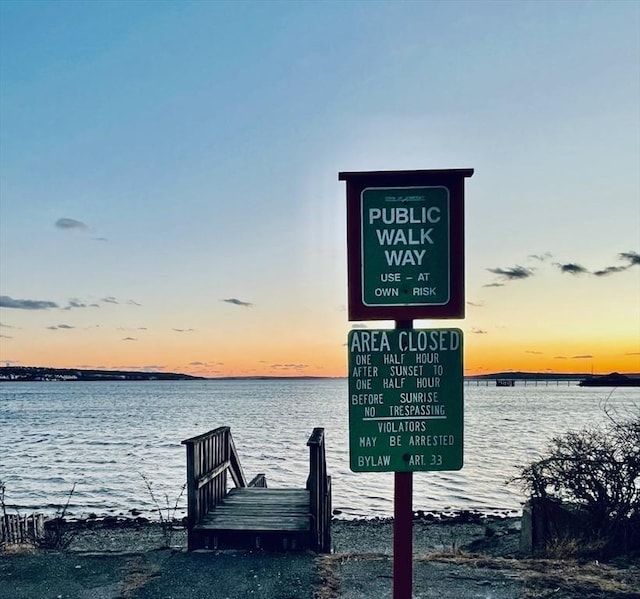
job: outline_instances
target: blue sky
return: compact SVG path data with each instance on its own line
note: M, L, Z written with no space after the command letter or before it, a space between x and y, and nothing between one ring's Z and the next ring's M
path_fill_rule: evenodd
M576 370L621 365L621 369L640 370L640 43L640 5L635 2L0 2L0 296L0 362L28 365L157 368L212 374L345 374L346 274L344 184L337 181L337 171L475 167L467 186L467 319L452 323L467 332L467 370L479 372L498 367L486 355L503 356L502 368ZM516 266L530 273L518 278Z

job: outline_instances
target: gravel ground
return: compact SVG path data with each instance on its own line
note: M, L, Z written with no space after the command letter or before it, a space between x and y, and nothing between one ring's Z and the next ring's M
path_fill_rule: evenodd
M487 518L473 517L466 521L456 518L443 522L420 519L413 522L413 553L417 555L429 552L447 552L454 553L464 547L482 546L483 552L501 556L516 556L519 543L519 518ZM71 523L65 531L71 541L67 549L72 552L103 552L148 551L167 545L176 549L186 549L186 532L183 526L176 526L167 531L157 524L142 520L120 520ZM335 519L332 524L332 553L370 553L393 554L393 523L392 519L356 520L341 520Z
M186 552L186 532L180 527L165 532L158 524L129 520L117 522L86 522L64 527L62 539L71 541L66 550L28 550L22 547L0 553L0 598L9 599L192 599L198 598L245 599L249 597L269 599L384 599L392 597L392 568L393 524L390 520L333 521L333 553L319 556L309 552L289 553L245 551ZM552 599L640 599L640 572L637 562L628 562L619 566L538 560L518 559L519 523L516 519L483 519L472 517L445 522L420 520L414 521L413 597L417 599Z

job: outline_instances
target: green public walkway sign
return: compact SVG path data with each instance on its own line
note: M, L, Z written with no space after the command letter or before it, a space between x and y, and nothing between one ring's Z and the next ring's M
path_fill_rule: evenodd
M450 296L450 229L449 190L443 186L431 187L369 188L362 191L361 203L362 283L362 301L365 306L440 306L448 303Z
M460 329L396 329L392 330L352 330L348 337L349 363L349 423L350 467L355 472L399 472L459 470L463 465L463 335Z
M473 175L473 169L448 169L440 170L340 172L339 179L346 182L348 282L348 317L350 321L394 320L399 321L422 319L464 318L465 306L464 279L464 180Z

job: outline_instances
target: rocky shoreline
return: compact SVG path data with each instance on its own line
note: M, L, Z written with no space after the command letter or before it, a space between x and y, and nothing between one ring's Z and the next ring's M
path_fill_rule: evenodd
M485 516L469 512L463 512L453 515L425 514L416 516L413 523L414 553L424 553L436 551L455 552L465 548L474 549L482 548L494 555L513 557L518 556L519 546L520 519L515 517ZM167 546L175 549L186 550L186 530L183 522L152 522L145 518L106 517L102 518L60 521L56 525L67 543L66 549L73 552L94 551L147 551ZM332 522L332 553L356 553L360 552L393 554L393 519L385 518L345 520L334 518Z

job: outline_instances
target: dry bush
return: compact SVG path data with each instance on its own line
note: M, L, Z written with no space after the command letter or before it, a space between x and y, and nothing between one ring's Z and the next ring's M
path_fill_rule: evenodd
M546 456L522 468L519 476L515 478L534 499L544 499L566 502L579 506L589 517L584 539L600 546L604 554L640 550L640 415L621 421L610 418L608 424L601 427L592 427L553 438Z
M168 548L172 546L174 528L176 521L176 513L182 496L186 489L186 481L182 486L172 505L169 498L168 494L164 493L164 509L160 504L153 489L153 482L143 473L139 473L144 482L150 497L156 509L163 534L164 546Z

